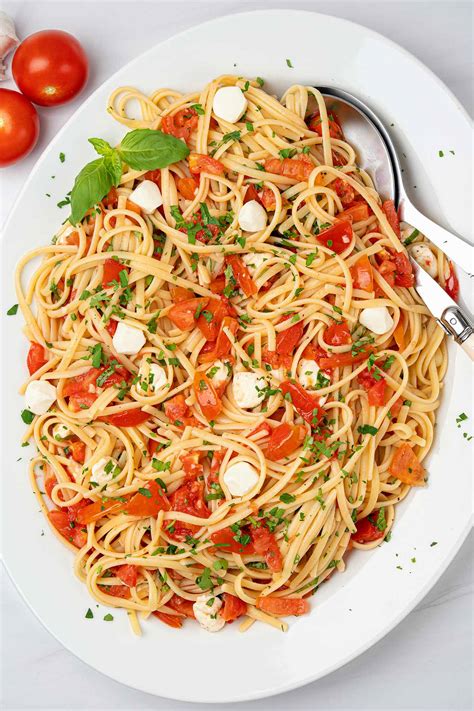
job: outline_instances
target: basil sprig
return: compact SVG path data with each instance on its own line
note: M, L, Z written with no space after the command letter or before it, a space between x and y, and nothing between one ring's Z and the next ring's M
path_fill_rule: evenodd
M112 187L119 184L123 170L123 163L135 170L153 170L166 167L185 158L189 153L189 149L183 141L157 130L145 129L136 129L126 134L122 140L118 148L114 148L105 140L98 138L90 138L89 141L101 157L87 164L76 177L71 193L71 211L70 222L74 225L82 220L87 211L103 199Z

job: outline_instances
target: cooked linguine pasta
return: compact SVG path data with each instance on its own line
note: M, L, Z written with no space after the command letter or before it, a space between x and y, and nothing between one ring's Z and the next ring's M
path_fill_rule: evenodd
M26 410L26 439L32 438L38 450L30 465L31 483L54 532L75 553L75 572L97 602L128 611L135 632L150 614L178 628L187 616L213 632L238 617L242 631L258 620L286 630L282 616L307 613L311 596L335 570L343 572L350 548L372 549L390 536L396 504L426 479L422 462L430 450L447 358L443 334L415 292L412 272L403 241L429 264L443 286L455 277L443 254L427 245L422 234L400 225L392 202L380 199L369 175L357 167L356 149L344 140L343 129L314 88L294 85L279 100L265 91L262 82L222 75L199 92L184 95L165 88L146 96L130 86L116 90L109 99L110 115L130 129L156 129L189 145L189 155L160 169L136 170L122 162L117 179L77 224L64 223L50 245L36 248L21 260L16 275L18 298L31 344L28 360L30 375L21 392L38 383L52 385L50 401ZM239 87L245 113L231 123L215 113L216 93L224 87ZM163 202L151 211L140 205L138 187ZM22 277L25 266L40 258L28 283ZM130 118L131 104L139 102L141 119Z

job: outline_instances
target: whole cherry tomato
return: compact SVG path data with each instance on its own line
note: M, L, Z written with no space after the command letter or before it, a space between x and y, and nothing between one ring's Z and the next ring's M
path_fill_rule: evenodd
M35 103L44 106L54 106L68 102L80 93L87 81L89 70L87 57L80 43L71 34L58 30L44 30L31 35L22 42L15 53L12 64L12 71L15 82L22 93Z
M36 143L39 135L39 120L37 112L28 99L17 91L1 88L0 93L0 166L3 167L12 164L24 157L32 150Z

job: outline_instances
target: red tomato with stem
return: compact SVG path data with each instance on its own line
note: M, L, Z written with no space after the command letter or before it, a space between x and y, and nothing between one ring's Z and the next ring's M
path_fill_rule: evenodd
M79 94L87 82L89 71L87 56L78 40L68 33L58 30L44 30L31 35L22 42L15 53L12 64L12 71L15 82L22 93L35 103L44 106L55 106L68 102Z
M39 133L39 118L35 109L28 99L18 92L8 89L0 88L0 168L13 164L28 155L34 147L38 139Z

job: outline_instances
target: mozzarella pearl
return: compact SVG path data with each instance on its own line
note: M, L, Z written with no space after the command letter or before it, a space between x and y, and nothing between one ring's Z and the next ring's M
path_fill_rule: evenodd
M211 380L213 385L218 388L227 383L230 378L231 373L230 364L228 369L227 364L220 360L216 360L206 374Z
M233 384L233 394L237 405L241 408L252 408L257 406L264 397L264 390L267 384L266 378L252 372L239 372L234 375Z
M100 486L106 485L114 479L115 470L118 465L117 461L111 457L103 457L96 462L92 467L90 481L95 483Z
M56 399L56 387L51 384L48 381L40 380L29 382L25 392L25 402L26 408L35 414L40 415L46 413Z
M393 326L394 322L386 306L378 307L367 308L361 311L359 318L359 322L375 334L380 335L387 333Z
M238 214L238 223L242 230L249 232L255 232L263 230L267 224L267 214L263 206L255 200L251 200L243 205Z
M112 340L113 346L117 353L131 355L137 354L145 344L146 340L144 333L138 329L130 326L122 322L119 322L115 333Z
M213 111L216 116L230 123L235 123L242 117L246 110L248 103L241 89L235 86L220 87L216 93L213 100Z
M162 196L159 187L152 180L143 180L132 192L128 199L137 205L146 213L152 213L163 204Z
M304 358L299 361L297 372L299 381L304 389L316 389L319 367L315 361L310 359L304 359Z
M155 363L150 363L147 371L145 362L141 364L140 373L142 380L148 384L148 390L156 391L164 387L167 383L167 377L166 372L163 367Z
M242 497L251 491L257 483L259 478L257 471L251 464L245 461L239 461L232 464L228 467L223 476L224 482L232 496Z
M420 266L434 279L438 276L437 260L433 252L428 245L422 243L418 244L414 244L410 250L411 255Z
M203 629L209 632L216 632L222 629L225 625L225 621L218 613L223 604L220 598L211 594L204 594L199 596L193 605L193 609L195 617L198 622ZM212 601L211 605L207 604Z
M254 253L249 253L245 254L242 258L244 262L252 276L261 269L262 265L273 255L265 252L256 252Z

